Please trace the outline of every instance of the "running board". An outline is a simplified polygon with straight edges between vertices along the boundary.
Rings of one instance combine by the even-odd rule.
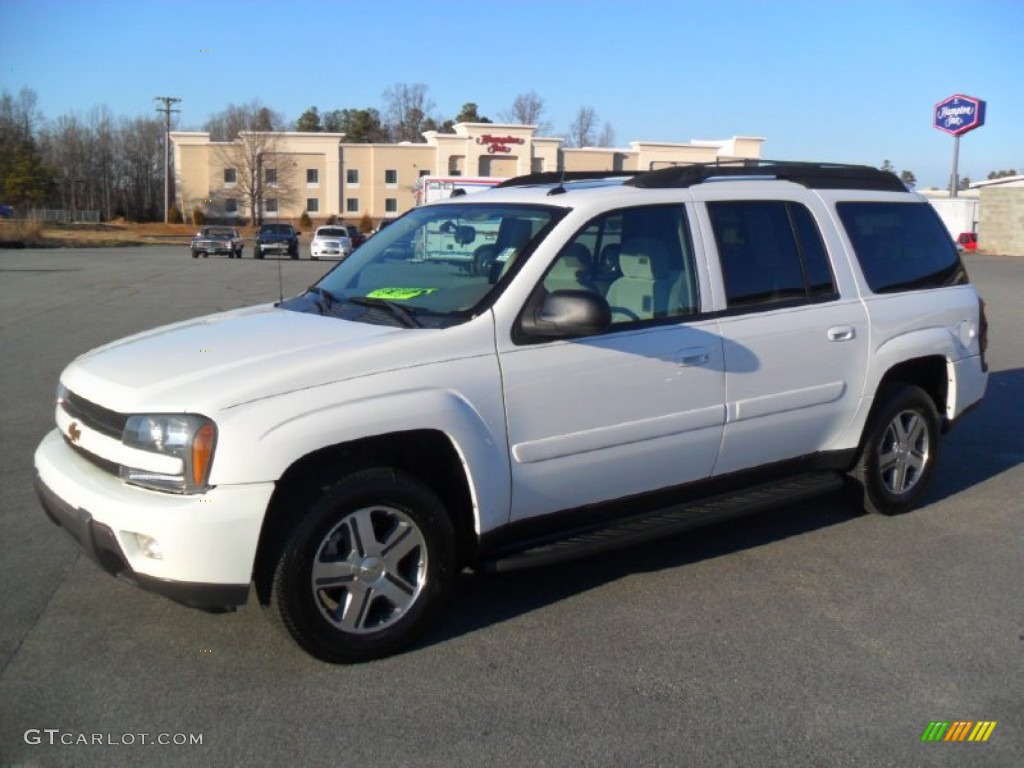
[[[585,557],[668,536],[697,527],[838,490],[843,484],[841,475],[831,472],[818,472],[788,478],[781,481],[759,485],[738,492],[680,504],[610,522],[601,526],[570,531],[562,538],[525,542],[516,549],[507,548],[482,559],[477,568],[486,572],[503,572],[535,567]]]

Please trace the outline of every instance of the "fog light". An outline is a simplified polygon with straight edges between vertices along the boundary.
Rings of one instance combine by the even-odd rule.
[[[151,536],[135,533],[137,540],[138,546],[143,555],[152,559],[161,560],[163,556],[162,548],[157,540]]]

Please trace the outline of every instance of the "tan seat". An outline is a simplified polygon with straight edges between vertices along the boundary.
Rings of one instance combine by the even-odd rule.
[[[619,265],[622,275],[610,287],[606,297],[612,311],[613,322],[649,319],[667,314],[669,295],[673,282],[665,248],[657,239],[646,237],[629,240],[623,243],[619,257]]]

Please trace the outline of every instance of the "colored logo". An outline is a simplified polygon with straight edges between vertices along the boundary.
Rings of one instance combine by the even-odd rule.
[[[984,125],[986,104],[983,100],[960,94],[956,94],[941,101],[935,105],[933,115],[933,127],[955,136],[959,136],[969,131]]]
[[[69,437],[72,443],[78,443],[81,437],[81,432],[76,422],[72,422],[69,426],[68,431]]]
[[[940,741],[949,742],[987,742],[998,721],[931,721],[921,737],[921,742],[936,742]]]

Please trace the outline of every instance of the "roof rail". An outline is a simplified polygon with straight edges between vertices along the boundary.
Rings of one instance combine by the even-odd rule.
[[[809,188],[834,188],[905,192],[907,188],[893,173],[868,166],[831,163],[763,160],[759,158],[709,163],[698,163],[673,166],[638,174],[624,183],[639,188],[685,188],[714,179],[731,177],[780,179],[797,183]]]
[[[762,159],[740,159],[710,163],[681,164],[648,171],[557,171],[541,172],[515,177],[498,184],[498,188],[556,184],[560,186],[565,182],[608,179],[624,179],[624,185],[647,189],[668,188],[686,188],[712,180],[729,178],[786,180],[811,188],[851,189],[906,192],[907,188],[895,174],[869,166],[834,163],[766,160]]]
[[[516,187],[534,185],[559,184],[563,182],[594,180],[617,178],[631,178],[645,173],[640,171],[560,171],[538,172],[511,178],[498,184],[496,188]]]

